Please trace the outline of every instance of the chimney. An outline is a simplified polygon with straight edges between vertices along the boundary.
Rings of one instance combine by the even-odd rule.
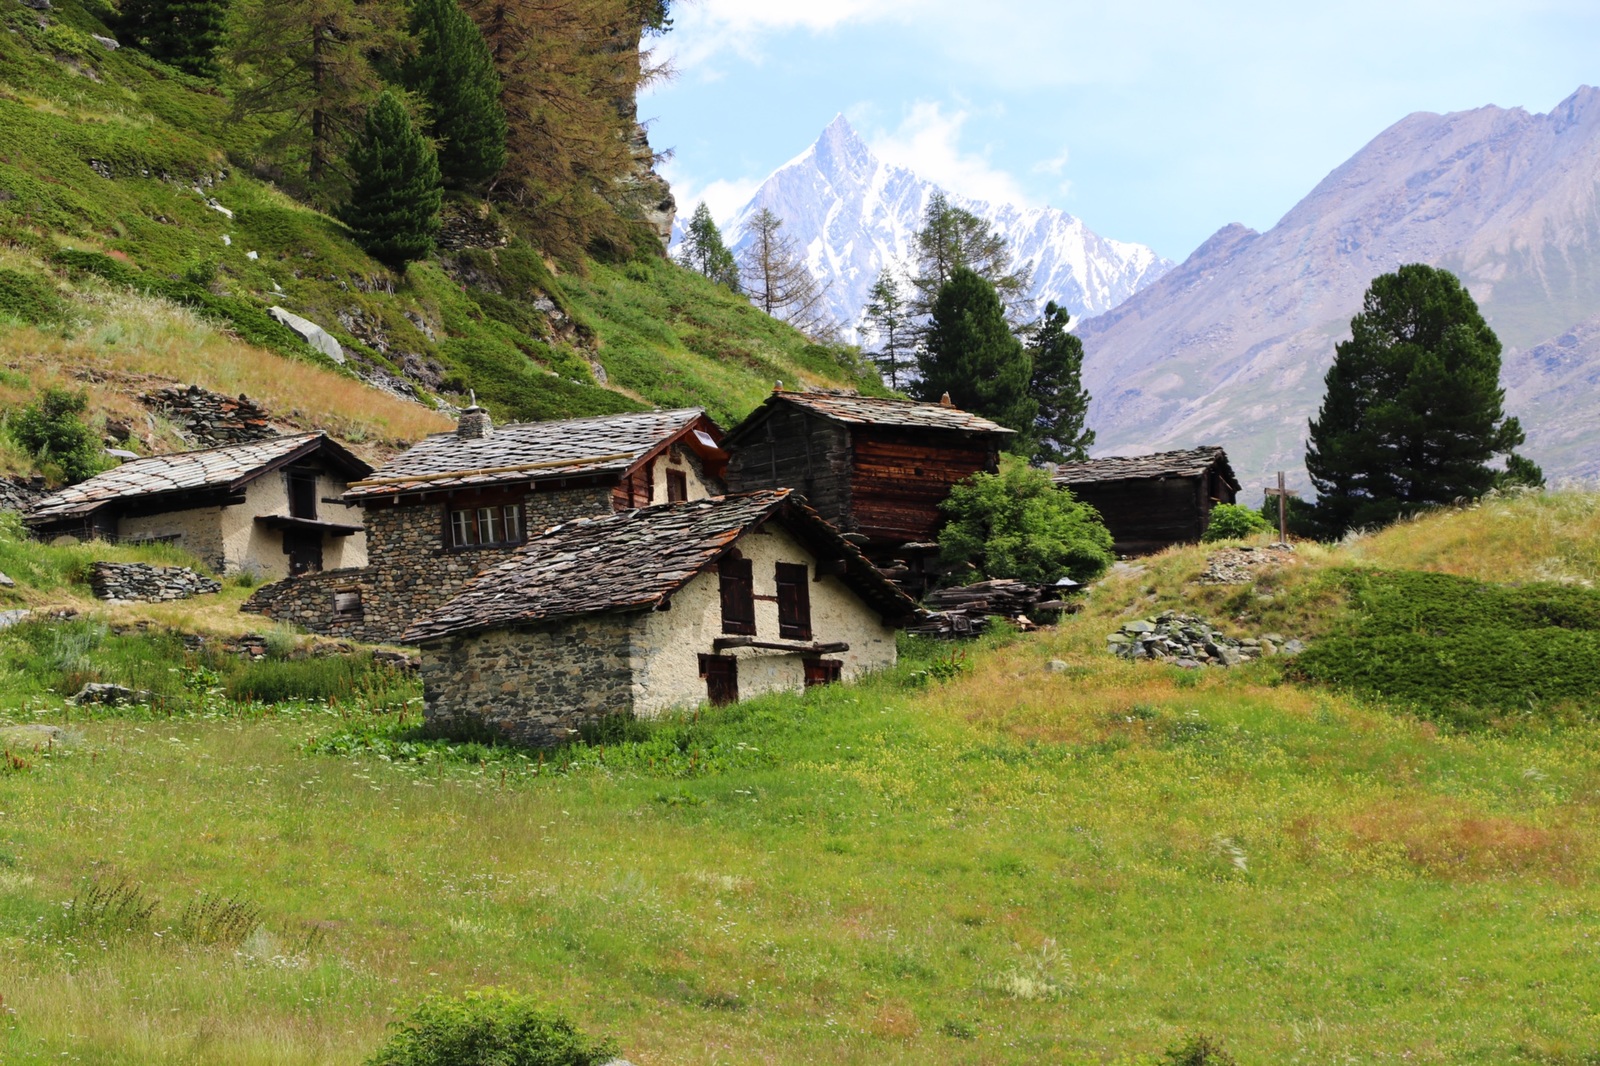
[[[940,406],[949,407],[954,407],[948,390],[941,395],[939,402]]]
[[[484,439],[492,436],[493,428],[491,417],[485,409],[473,404],[461,412],[456,433],[457,437],[463,439]]]

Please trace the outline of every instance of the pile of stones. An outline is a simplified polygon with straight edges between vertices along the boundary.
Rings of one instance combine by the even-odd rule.
[[[1145,659],[1167,663],[1189,669],[1210,666],[1233,667],[1262,657],[1297,654],[1304,646],[1302,642],[1274,634],[1240,640],[1219,633],[1200,617],[1168,611],[1151,618],[1127,622],[1118,632],[1107,635],[1108,651],[1121,657],[1136,660]]]
[[[1208,558],[1207,568],[1196,581],[1200,584],[1250,584],[1254,582],[1257,570],[1294,561],[1294,548],[1290,544],[1279,543],[1260,547],[1242,547],[1225,549],[1212,553]]]
[[[91,588],[96,597],[105,600],[155,602],[177,600],[220,591],[220,583],[187,567],[162,567],[141,563],[116,563],[100,561],[92,564],[89,576]]]
[[[199,447],[215,447],[273,438],[279,435],[278,429],[271,424],[266,410],[243,395],[235,398],[209,391],[197,386],[170,385],[142,396],[140,402],[164,415],[176,425],[187,441]]]

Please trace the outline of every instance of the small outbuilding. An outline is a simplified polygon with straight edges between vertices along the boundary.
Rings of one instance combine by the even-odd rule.
[[[533,538],[512,558],[484,572],[445,607],[413,623],[404,640],[421,646],[427,725],[434,733],[496,736],[520,744],[543,746],[565,741],[583,723],[616,713],[650,717],[665,711],[854,678],[896,662],[895,628],[917,615],[916,605],[797,495],[785,489],[667,504],[563,524]]]
[[[1127,555],[1151,554],[1174,544],[1198,542],[1209,523],[1211,508],[1219,503],[1235,503],[1240,486],[1222,447],[1208,447],[1130,457],[1107,457],[1058,465],[1054,477],[1055,483],[1069,489],[1076,498],[1097,508],[1112,535],[1116,552]]]
[[[291,435],[209,449],[138,458],[40,499],[24,520],[37,538],[69,535],[85,539],[171,542],[191,552],[220,574],[247,572],[269,579],[333,568],[365,565],[366,547],[359,509],[340,500],[348,484],[371,473],[371,467],[323,432]]]
[[[940,506],[956,483],[977,472],[996,472],[1001,449],[1014,431],[951,405],[828,391],[801,392],[778,390],[724,438],[729,455],[727,479],[730,492],[785,487],[800,491],[825,519],[858,540],[870,559],[899,573],[908,565],[912,576],[933,553],[933,542],[944,519]]]

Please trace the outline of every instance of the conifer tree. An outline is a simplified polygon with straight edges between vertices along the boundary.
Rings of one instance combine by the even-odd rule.
[[[198,77],[213,78],[218,72],[216,53],[223,40],[228,11],[228,0],[124,0],[121,10],[122,35],[132,44],[152,57]]]
[[[813,339],[826,339],[835,332],[836,326],[828,317],[823,301],[829,286],[820,286],[805,264],[793,239],[782,232],[783,220],[769,209],[763,208],[749,223],[751,240],[739,257],[740,274],[743,288],[753,303],[771,316],[784,320]]]
[[[886,267],[881,272],[868,294],[868,303],[864,309],[861,330],[876,336],[879,349],[871,357],[892,390],[900,390],[900,371],[914,364],[915,343],[912,317],[895,275]]]
[[[364,114],[383,87],[373,60],[403,53],[407,40],[401,31],[402,11],[392,0],[241,0],[231,55],[242,84],[234,99],[237,112],[275,117],[279,129],[261,146],[266,154],[303,167],[305,177],[320,200],[335,203],[347,177],[338,168],[355,136],[362,128]]]
[[[678,258],[681,263],[735,292],[740,292],[739,269],[732,252],[728,249],[707,205],[702,200],[694,210],[679,249]]]
[[[988,222],[961,208],[951,205],[944,193],[935,190],[924,213],[923,226],[916,232],[917,273],[911,280],[914,291],[910,303],[912,313],[919,317],[929,315],[941,289],[960,267],[970,269],[995,287],[1004,305],[1009,308],[1020,303],[1027,295],[1031,286],[1031,268],[1012,270],[1011,255],[1006,238],[993,232]]]
[[[490,52],[477,26],[455,0],[413,0],[411,30],[417,49],[402,69],[404,83],[428,103],[429,129],[436,142],[441,175],[447,188],[480,189],[500,172],[506,161],[507,122],[500,103],[501,85]]]
[[[435,152],[414,127],[404,106],[393,93],[383,92],[368,113],[363,133],[350,155],[349,164],[357,176],[349,200],[338,214],[351,229],[358,243],[375,258],[401,271],[407,263],[428,256],[440,225],[441,181]]]
[[[916,388],[919,398],[934,402],[947,392],[956,406],[977,413],[1024,434],[1032,428],[1038,404],[1027,394],[1032,373],[1027,354],[1007,324],[1004,309],[994,286],[970,268],[958,265],[937,295],[918,361],[922,377]]]
[[[1323,535],[1338,536],[1353,528],[1380,525],[1425,507],[1478,497],[1509,478],[1532,484],[1543,483],[1538,467],[1513,452],[1526,439],[1517,419],[1505,417],[1499,380],[1501,344],[1458,279],[1450,272],[1417,263],[1374,279],[1365,296],[1363,310],[1351,320],[1352,338],[1336,345],[1334,362],[1326,374],[1325,400],[1311,425],[1305,465],[1319,495],[1311,514]],[[1488,465],[1496,454],[1507,458],[1504,473]]]
[[[1096,434],[1084,425],[1090,398],[1081,381],[1083,350],[1081,340],[1069,331],[1070,314],[1051,300],[1028,349],[1032,366],[1029,394],[1039,404],[1033,427],[1034,460],[1046,463],[1085,460]]]

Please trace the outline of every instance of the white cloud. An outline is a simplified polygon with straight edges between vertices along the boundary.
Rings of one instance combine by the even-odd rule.
[[[918,101],[895,130],[867,138],[872,151],[885,161],[905,167],[951,191],[967,197],[1022,206],[1032,205],[1032,199],[1012,175],[991,165],[985,153],[964,150],[960,143],[963,129],[974,116],[967,110],[946,111],[936,102]]]
[[[850,23],[890,20],[930,6],[929,0],[747,0],[697,0],[672,6],[673,30],[659,47],[679,70],[695,69],[701,77],[714,80],[720,73],[706,64],[717,54],[728,51],[754,63],[763,59],[762,45],[769,35],[798,29],[819,34]]]
[[[719,179],[703,184],[695,176],[682,172],[673,160],[656,168],[670,184],[678,206],[679,220],[686,223],[698,202],[704,201],[720,227],[725,229],[740,209],[745,206],[765,179],[764,177],[727,179]]]

